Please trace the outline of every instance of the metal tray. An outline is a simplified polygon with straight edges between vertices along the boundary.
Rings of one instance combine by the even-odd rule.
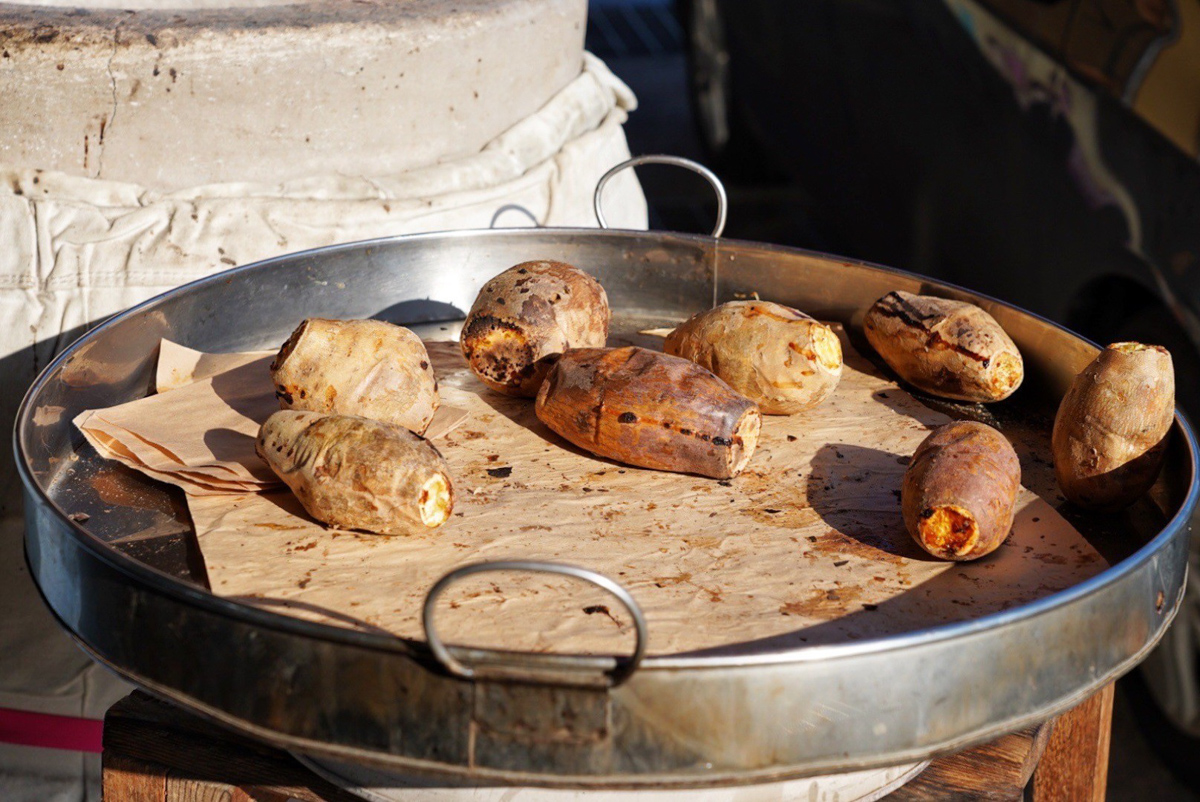
[[[1090,517],[1063,510],[1113,566],[1090,580],[1033,604],[959,623],[876,639],[739,656],[608,658],[518,654],[428,645],[297,620],[218,597],[208,591],[181,497],[173,490],[102,463],[69,423],[79,411],[143,397],[150,389],[160,337],[212,352],[275,347],[303,316],[380,317],[434,333],[461,320],[484,281],[514,262],[550,256],[589,268],[605,286],[621,327],[651,326],[753,291],[857,330],[863,310],[894,288],[970,299],[991,311],[1027,357],[1027,383],[1014,399],[987,408],[1010,430],[1044,444],[1056,404],[1071,379],[1095,355],[1095,346],[1036,316],[963,290],[897,271],[800,250],[700,236],[601,230],[529,229],[459,232],[399,237],[296,254],[225,272],[165,294],[98,326],[51,363],[32,387],[19,414],[15,447],[26,500],[28,562],[47,603],[86,651],[132,681],[184,707],[275,745],[412,773],[428,772],[477,782],[618,788],[734,784],[903,763],[966,747],[1064,711],[1135,665],[1158,640],[1178,607],[1184,583],[1190,515],[1196,501],[1196,442],[1185,420],[1176,419],[1164,473],[1149,497],[1121,516]],[[1034,487],[1053,500],[1053,486]]]

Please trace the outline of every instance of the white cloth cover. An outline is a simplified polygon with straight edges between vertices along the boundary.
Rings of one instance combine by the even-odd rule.
[[[104,318],[183,283],[233,266],[303,249],[397,234],[454,229],[523,226],[595,226],[591,193],[604,170],[630,156],[621,125],[637,103],[631,92],[596,58],[586,53],[582,73],[538,110],[471,156],[391,176],[321,176],[280,185],[220,184],[160,195],[133,184],[0,166],[0,373],[7,389],[0,393],[0,431],[11,432],[16,409],[27,386],[56,353]],[[10,448],[0,455],[0,707],[97,718],[129,688],[87,660],[55,623],[28,577],[23,555],[21,501]],[[96,757],[0,746],[0,798],[7,800],[99,800]],[[647,210],[636,178],[627,170],[606,187],[605,213],[614,228],[646,228]],[[79,785],[81,774],[91,778],[85,796]]]

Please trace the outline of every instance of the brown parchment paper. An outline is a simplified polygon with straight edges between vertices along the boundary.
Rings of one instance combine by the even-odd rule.
[[[926,555],[907,535],[900,516],[899,488],[908,457],[931,427],[949,421],[887,380],[844,341],[847,366],[835,395],[804,416],[765,416],[759,447],[744,474],[728,482],[645,470],[601,460],[562,441],[536,419],[531,401],[490,393],[467,370],[456,343],[427,342],[445,403],[468,412],[467,420],[438,444],[452,471],[457,502],[451,522],[432,533],[408,538],[330,531],[308,519],[290,494],[190,495],[188,500],[213,592],[305,618],[421,639],[421,603],[432,584],[451,569],[475,561],[525,559],[566,562],[596,570],[627,586],[648,615],[651,654],[748,653],[882,636],[967,619],[1026,603],[1074,585],[1107,567],[1097,551],[1047,503],[1023,488],[1012,536],[994,555],[972,563],[947,563]],[[530,651],[619,653],[632,645],[630,617],[615,599],[568,578],[499,573],[474,576],[447,591],[438,612],[439,631],[449,642]]]

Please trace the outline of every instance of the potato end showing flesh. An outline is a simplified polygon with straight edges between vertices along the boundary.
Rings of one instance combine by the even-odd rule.
[[[421,488],[418,499],[418,506],[422,523],[429,528],[439,527],[447,521],[451,514],[453,506],[453,496],[450,483],[446,476],[437,471],[427,480]]]
[[[828,370],[832,372],[839,371],[843,365],[843,355],[840,342],[836,334],[828,327],[821,324],[812,326],[811,335],[812,349],[819,363]]]
[[[993,375],[993,388],[996,392],[997,400],[1001,400],[1011,395],[1021,384],[1024,376],[1023,367],[1023,361],[1020,356],[1009,353],[1001,353],[993,359],[994,368]]]
[[[470,322],[462,340],[463,350],[473,372],[483,380],[510,390],[518,389],[532,372],[534,357],[533,348],[525,331],[515,324],[489,316],[481,316]]]
[[[1131,341],[1109,344],[1108,349],[1126,354],[1133,354],[1148,350],[1152,350],[1167,354],[1167,350],[1161,346],[1145,344]]]
[[[979,540],[979,527],[977,521],[970,511],[957,505],[942,505],[928,508],[922,511],[918,519],[916,532],[920,545],[932,554],[939,557],[956,560],[965,558],[975,547]]]
[[[747,466],[755,451],[761,428],[762,418],[760,411],[756,408],[750,408],[738,422],[734,430],[730,446],[730,476],[736,476]]]

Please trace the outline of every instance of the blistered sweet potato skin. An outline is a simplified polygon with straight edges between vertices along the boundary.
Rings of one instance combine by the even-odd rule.
[[[1019,460],[1011,444],[1003,434],[982,423],[959,421],[938,427],[919,445],[904,476],[901,497],[905,526],[914,540],[933,556],[956,561],[977,559],[990,553],[1000,546],[1011,531],[1021,474]],[[963,515],[974,524],[971,540],[951,538],[940,540],[929,528],[940,514]]]
[[[832,393],[840,380],[843,364],[841,347],[836,334],[827,326],[798,311],[776,303],[755,300],[729,302],[694,316],[676,328],[665,340],[664,351],[693,361],[717,375],[734,389],[757,403],[762,413],[788,415],[804,411],[817,405]]]
[[[995,319],[979,307],[968,303],[895,291],[879,299],[864,316],[864,332],[869,342],[884,360],[902,379],[922,391],[945,398],[974,402],[994,402],[1008,397],[1018,389],[1024,378],[1023,359],[1015,344]]]
[[[411,534],[436,528],[449,517],[453,504],[453,490],[448,468],[438,451],[428,442],[402,427],[360,417],[288,410],[275,413],[262,425],[256,444],[256,452],[290,489],[313,518],[331,526],[387,534]]]
[[[1076,377],[1060,404],[1053,428],[1052,447],[1056,477],[1064,496],[1080,506],[1105,510],[1117,510],[1134,502],[1152,486],[1161,469],[1169,430],[1175,414],[1174,373],[1171,355],[1164,347],[1122,343],[1108,346]]]
[[[550,367],[551,358],[569,348],[602,347],[606,343],[611,316],[606,293],[597,281],[576,267],[557,261],[532,261],[519,264],[503,272],[485,284],[466,318],[460,342],[464,356],[474,374],[490,388],[508,395],[532,398],[536,395]]]
[[[756,446],[761,416],[754,402],[735,392],[715,375],[689,360],[635,347],[608,349],[575,349],[564,352],[548,375],[536,400],[536,414],[548,427],[572,443],[599,456],[642,467],[729,479],[742,469]]]
[[[437,382],[426,348],[420,338],[408,329],[378,320],[334,320],[313,318],[301,323],[280,350],[271,366],[272,379],[282,408],[331,414],[357,415],[398,425],[417,433],[423,432],[439,405]]]

